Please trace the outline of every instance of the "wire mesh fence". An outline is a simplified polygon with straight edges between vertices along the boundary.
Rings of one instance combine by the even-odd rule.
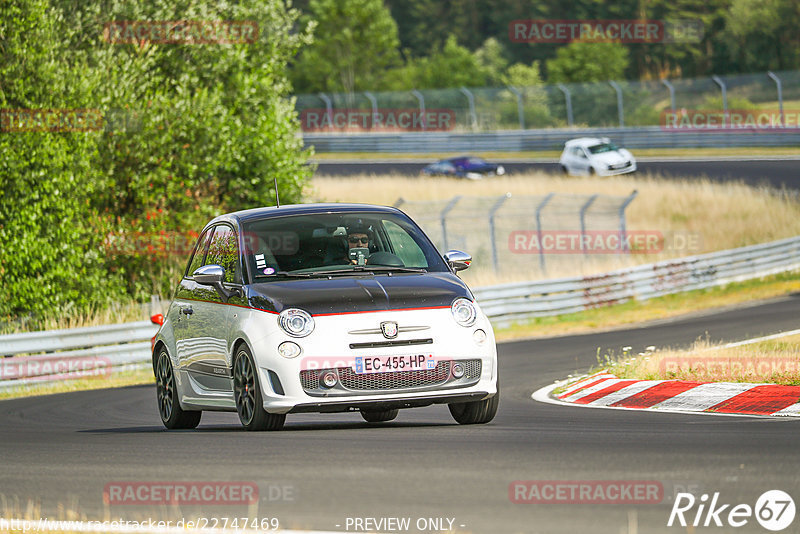
[[[594,272],[639,263],[630,256],[663,250],[663,237],[654,233],[652,237],[662,239],[649,244],[630,239],[638,234],[626,228],[626,209],[636,196],[635,190],[628,196],[561,194],[522,196],[503,195],[482,197],[456,196],[446,200],[430,201],[407,201],[401,198],[394,203],[421,226],[440,251],[463,250],[473,256],[473,270],[491,274],[497,279],[514,278],[524,274],[530,279]],[[642,250],[642,246],[652,246],[655,250]]]
[[[746,109],[799,114],[796,109],[784,109],[800,99],[800,70],[674,80],[629,81],[544,85],[532,87],[508,87],[458,88],[379,92],[359,92],[348,94],[323,93],[297,96],[295,107],[300,117],[301,127],[306,132],[436,131],[480,131],[580,127],[665,126],[665,113],[704,110],[723,112]],[[797,123],[781,122],[782,127],[798,127]]]

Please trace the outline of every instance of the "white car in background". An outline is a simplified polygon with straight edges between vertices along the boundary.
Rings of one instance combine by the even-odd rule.
[[[637,166],[634,156],[627,150],[616,146],[607,138],[592,138],[584,137],[567,141],[559,161],[562,170],[565,174],[576,175],[586,175],[609,176],[630,173],[637,171]]]

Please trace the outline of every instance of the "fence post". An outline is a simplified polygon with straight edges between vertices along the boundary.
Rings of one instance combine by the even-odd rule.
[[[598,197],[598,194],[594,194],[589,198],[585,204],[581,207],[579,217],[580,217],[581,237],[581,250],[586,254],[584,243],[584,238],[586,233],[585,216],[586,212]]]
[[[674,86],[666,79],[660,79],[661,83],[667,87],[669,91],[670,97],[670,103],[671,111],[675,114],[676,108],[675,93]]]
[[[489,212],[489,221],[490,241],[492,249],[492,255],[495,271],[499,270],[499,265],[497,249],[495,237],[495,217],[496,213],[505,202],[511,197],[511,193],[507,193],[498,199]]]
[[[452,198],[445,207],[440,214],[440,218],[442,231],[443,235],[443,243],[445,251],[449,250],[448,249],[448,244],[446,224],[446,217],[449,212],[453,209],[462,196],[459,195]]]
[[[425,103],[423,94],[419,91],[415,89],[411,90],[411,94],[417,98],[419,102],[421,118],[422,130],[426,131],[427,127],[425,117]]]
[[[723,129],[727,124],[728,111],[727,96],[727,90],[726,85],[722,79],[718,75],[714,75],[710,78],[721,88],[722,99],[723,103]]]
[[[369,91],[365,91],[364,94],[371,103],[372,109],[372,119],[370,123],[370,131],[374,127],[378,114],[377,105],[377,101],[373,94]]]
[[[464,87],[460,87],[459,91],[460,90],[467,98],[470,111],[472,129],[476,130],[478,126],[476,113],[475,106],[474,97],[472,93],[468,89]]]
[[[777,93],[779,104],[780,123],[782,127],[785,125],[784,118],[783,102],[782,87],[782,83],[779,77],[772,72],[773,71],[768,71],[767,74],[776,84],[777,89]]]
[[[328,117],[329,124],[331,129],[333,129],[333,114],[332,112],[333,108],[331,99],[324,93],[321,92],[317,95],[326,103],[326,113]]]
[[[624,246],[626,235],[626,217],[625,212],[627,207],[634,199],[638,194],[638,190],[633,190],[631,194],[624,200],[619,209],[620,229],[620,244],[619,248],[618,253],[622,253]]]
[[[507,86],[510,91],[515,95],[517,102],[519,122],[521,131],[525,129],[524,118],[524,110],[523,106],[522,93],[516,88],[512,86]]]
[[[556,85],[565,95],[567,115],[568,126],[573,127],[573,113],[571,99],[571,95],[569,90],[562,82]]]
[[[617,102],[619,125],[620,127],[624,127],[624,120],[623,99],[623,95],[620,85],[615,81],[609,81],[609,83],[614,89],[616,93],[617,98]]]
[[[544,256],[544,250],[542,242],[542,229],[540,215],[541,217],[541,212],[556,193],[550,192],[537,207],[535,213],[537,229],[537,234],[539,245],[540,268],[543,274],[546,274],[546,268]]]

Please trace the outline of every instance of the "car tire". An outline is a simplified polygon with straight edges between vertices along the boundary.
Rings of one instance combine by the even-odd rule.
[[[364,420],[371,423],[391,421],[397,417],[400,409],[390,409],[388,410],[382,410],[378,411],[368,410],[362,410],[360,413]]]
[[[498,384],[497,394],[488,399],[462,403],[453,403],[448,405],[451,414],[455,421],[462,425],[473,424],[484,424],[490,422],[495,416],[499,405],[500,389]]]
[[[596,174],[596,172],[594,168],[593,167],[589,167],[588,170],[588,175],[591,176],[595,176]]]
[[[243,344],[238,347],[233,364],[233,384],[235,404],[240,421],[246,430],[250,431],[279,430],[284,426],[286,414],[272,414],[265,411],[263,407],[263,399],[254,361],[249,348]]]
[[[561,165],[561,168],[562,174],[567,175],[569,174],[569,170],[568,169],[565,165]]]
[[[202,411],[188,411],[181,408],[178,398],[174,370],[167,350],[161,346],[158,357],[155,370],[159,412],[162,422],[167,429],[192,429],[197,427],[201,419]]]

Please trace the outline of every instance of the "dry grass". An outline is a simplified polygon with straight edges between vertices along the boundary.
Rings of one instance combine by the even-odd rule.
[[[626,196],[636,189],[638,195],[626,211],[628,230],[657,231],[665,235],[679,234],[699,236],[699,247],[666,250],[657,254],[598,255],[586,260],[576,261],[568,257],[547,258],[556,268],[549,269],[547,277],[557,277],[593,274],[633,265],[701,253],[735,248],[800,235],[800,205],[794,196],[766,188],[754,188],[739,182],[716,183],[706,179],[676,180],[644,175],[603,178],[571,177],[541,173],[532,173],[474,181],[445,178],[422,178],[393,175],[366,175],[351,177],[316,177],[308,190],[310,200],[358,202],[392,205],[400,198],[410,201],[443,200],[457,195],[470,196],[499,196],[509,192],[515,196],[544,195],[551,192],[570,194],[600,194]],[[478,286],[545,277],[535,271],[537,256],[532,254],[528,267],[518,265],[499,274],[485,262],[475,261],[475,268],[465,272],[464,277],[471,285]]]
[[[705,340],[699,340],[688,350],[663,349],[659,350],[652,349],[633,357],[626,355],[616,358],[611,355],[606,356],[605,368],[620,378],[651,380],[675,379],[692,381],[715,382],[719,381],[728,382],[769,383],[784,385],[800,385],[800,334],[777,339],[733,347],[711,344]]]

